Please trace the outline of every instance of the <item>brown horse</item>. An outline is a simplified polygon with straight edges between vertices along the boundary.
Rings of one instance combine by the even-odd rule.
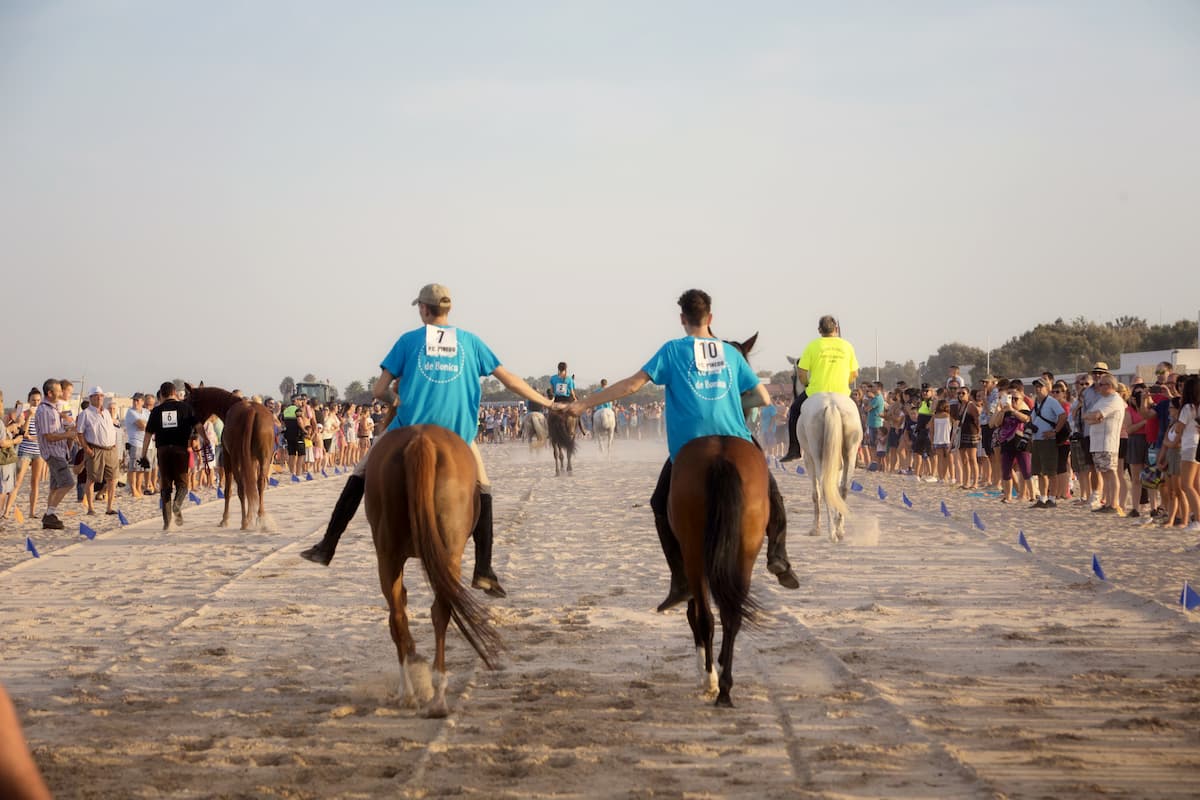
[[[768,472],[762,452],[751,442],[736,437],[711,436],[694,439],[680,449],[674,461],[668,503],[668,520],[680,544],[686,574],[693,599],[689,601],[688,618],[694,637],[702,688],[710,692],[719,688],[713,660],[714,619],[708,603],[709,591],[718,609],[722,626],[722,645],[718,660],[720,667],[719,690],[715,705],[731,707],[733,644],[743,622],[753,623],[758,606],[750,594],[751,573],[764,538],[769,513]]]
[[[249,530],[258,525],[268,532],[274,530],[274,522],[265,510],[264,498],[270,475],[270,465],[275,446],[274,418],[264,406],[236,396],[227,390],[215,387],[194,388],[186,383],[187,399],[199,420],[205,420],[214,414],[223,420],[221,471],[225,498],[224,511],[219,527],[227,527],[232,490],[235,484],[241,507],[241,530]]]
[[[547,414],[548,431],[555,463],[555,475],[559,476],[564,470],[568,474],[572,474],[572,458],[576,449],[576,433],[579,427],[579,417],[556,409],[551,409]]]
[[[420,560],[434,595],[431,616],[435,631],[434,695],[425,712],[430,717],[446,717],[445,633],[451,618],[487,666],[494,669],[500,639],[487,621],[486,612],[470,595],[460,580],[462,554],[479,512],[476,463],[469,448],[459,435],[435,425],[416,425],[391,430],[375,441],[369,453],[365,492],[366,512],[375,544],[381,588],[390,608],[389,627],[400,661],[404,704],[414,708],[417,700],[409,659],[416,651],[406,615],[407,591],[402,577],[406,560],[413,556]]]

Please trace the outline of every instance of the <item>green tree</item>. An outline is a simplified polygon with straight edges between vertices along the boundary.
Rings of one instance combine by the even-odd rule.
[[[295,380],[290,376],[285,376],[282,380],[279,386],[281,397],[286,398],[291,398],[295,393]]]
[[[344,394],[345,400],[350,403],[359,404],[368,403],[372,400],[370,393],[366,388],[361,381],[352,381],[352,382],[345,387]]]
[[[311,383],[316,382],[316,378],[314,374],[308,373],[301,379],[307,383]]]

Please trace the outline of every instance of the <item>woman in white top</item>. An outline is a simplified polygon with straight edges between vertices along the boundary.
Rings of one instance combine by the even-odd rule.
[[[1180,439],[1180,460],[1181,464],[1180,485],[1187,508],[1182,517],[1186,523],[1189,513],[1194,519],[1185,528],[1190,531],[1200,530],[1200,464],[1197,457],[1197,450],[1200,445],[1200,376],[1193,375],[1186,379],[1181,394],[1181,407],[1177,426]]]
[[[938,401],[931,422],[931,440],[935,457],[935,466],[938,482],[946,482],[950,465],[951,434],[954,421],[951,415],[948,401],[944,399]]]

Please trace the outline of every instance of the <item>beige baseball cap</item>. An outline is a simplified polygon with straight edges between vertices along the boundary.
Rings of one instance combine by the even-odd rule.
[[[411,305],[423,304],[439,308],[443,310],[448,310],[451,305],[451,301],[450,290],[442,284],[431,283],[426,285],[421,289],[417,299],[413,300]]]

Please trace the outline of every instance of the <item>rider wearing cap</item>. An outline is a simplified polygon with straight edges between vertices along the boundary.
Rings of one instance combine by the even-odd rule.
[[[684,572],[681,550],[668,521],[667,509],[672,463],[679,450],[691,440],[706,436],[731,436],[754,441],[745,422],[744,410],[770,403],[770,397],[742,354],[733,346],[716,338],[711,331],[711,297],[701,290],[691,289],[679,297],[680,321],[687,336],[666,342],[638,372],[567,407],[568,414],[581,415],[586,409],[626,397],[650,382],[665,386],[667,435],[669,454],[650,502],[661,544],[671,571],[671,586],[668,596],[657,608],[661,612],[691,597]],[[773,476],[769,477],[770,517],[768,524],[768,568],[788,589],[800,586],[791,570],[785,553],[786,514]]]
[[[475,542],[475,567],[472,585],[495,597],[507,596],[491,566],[493,534],[493,507],[490,482],[476,443],[481,393],[479,378],[490,375],[534,405],[549,407],[553,404],[512,372],[508,371],[483,341],[470,332],[449,325],[448,317],[451,307],[450,291],[439,283],[424,286],[412,304],[417,307],[423,325],[402,335],[381,362],[381,374],[372,389],[376,399],[399,405],[388,430],[410,425],[433,424],[454,431],[469,445],[476,462],[480,493],[480,512],[472,536]],[[308,560],[327,565],[333,556],[338,540],[356,511],[365,490],[365,472],[368,459],[364,456],[346,483],[321,542],[300,554]],[[397,383],[398,395],[392,393],[392,384]]]

